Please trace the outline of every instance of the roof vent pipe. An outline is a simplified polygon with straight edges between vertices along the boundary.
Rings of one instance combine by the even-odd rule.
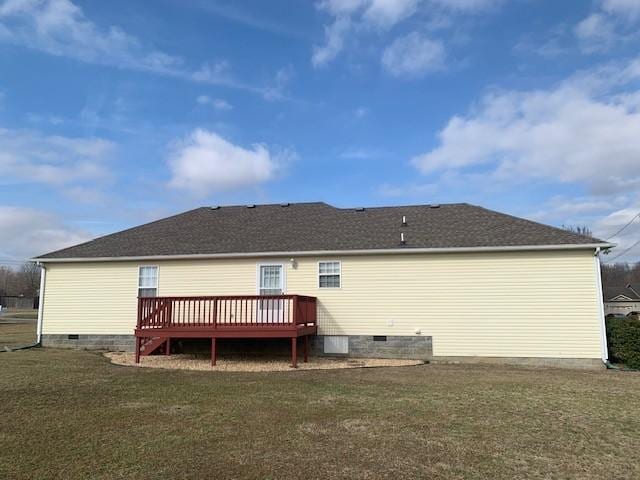
[[[406,244],[406,242],[405,238],[404,233],[401,233],[401,244],[404,245]]]
[[[406,216],[402,216],[402,226],[407,226]]]

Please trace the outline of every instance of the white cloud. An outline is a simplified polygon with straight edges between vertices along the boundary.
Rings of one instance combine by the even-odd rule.
[[[442,8],[453,11],[472,12],[483,11],[494,7],[502,3],[502,0],[430,0],[430,3],[434,6],[439,6]]]
[[[32,257],[89,240],[92,236],[84,231],[66,225],[58,218],[43,211],[27,208],[11,206],[0,206],[0,264],[7,260],[22,261]]]
[[[62,186],[80,182],[101,180],[110,175],[106,163],[116,147],[112,142],[99,138],[80,138],[51,135],[44,135],[38,132],[6,129],[0,127],[0,170],[2,174],[0,183],[26,182],[30,183],[34,182],[57,186]]]
[[[386,70],[394,76],[403,77],[415,77],[423,75],[429,72],[440,70],[444,68],[445,50],[441,42],[431,40],[423,36],[416,32],[413,32],[405,36],[397,39],[388,47],[385,50],[382,57],[382,64]]]
[[[583,51],[590,53],[608,50],[616,40],[616,34],[614,25],[612,21],[608,16],[598,13],[594,13],[585,18],[575,27],[574,32],[581,44]]]
[[[601,196],[571,197],[565,195],[553,197],[541,205],[539,210],[526,216],[534,220],[559,225],[586,226],[592,230],[595,237],[604,240],[610,241],[617,245],[612,251],[610,255],[604,255],[601,260],[609,262],[630,247],[640,238],[640,219],[636,218],[630,225],[626,226],[640,211],[640,199],[635,192],[626,193],[622,192],[605,197]],[[635,247],[627,253],[617,258],[615,262],[636,261],[640,260],[640,247]]]
[[[363,14],[363,19],[372,26],[379,28],[387,29],[406,19],[416,13],[420,0],[372,0],[366,9]]]
[[[265,100],[270,101],[280,100],[285,98],[285,90],[288,84],[290,83],[294,76],[294,69],[292,65],[288,65],[288,66],[281,68],[277,71],[274,79],[271,85],[263,89],[262,95]]]
[[[228,111],[233,109],[233,106],[223,99],[216,98],[212,98],[206,95],[199,95],[196,100],[198,104],[203,105],[210,106],[215,109],[221,111]]]
[[[197,129],[184,139],[175,143],[169,158],[169,165],[172,175],[169,185],[174,188],[186,190],[198,195],[254,186],[272,180],[286,159],[287,153],[275,154],[262,144],[255,144],[248,148],[241,147],[226,140],[214,132],[201,129]]]
[[[312,60],[313,67],[321,67],[325,66],[335,59],[345,47],[348,36],[354,32],[359,33],[382,33],[388,31],[400,23],[416,16],[425,17],[433,23],[441,26],[446,25],[453,25],[446,18],[457,15],[466,14],[476,14],[502,3],[502,0],[323,0],[317,3],[318,10],[326,13],[332,17],[331,23],[325,26],[325,39],[323,45],[315,45],[313,49]],[[429,22],[422,22],[426,26]]]
[[[636,262],[640,261],[640,246],[636,245],[640,237],[640,219],[634,217],[640,212],[640,198],[623,208],[615,209],[607,215],[594,223],[594,233],[601,238],[608,239],[612,235],[610,241],[616,244],[616,248],[611,251],[609,255],[603,256],[603,261],[608,262]],[[630,222],[633,222],[630,225],[623,229],[621,233],[615,234]]]
[[[112,65],[138,70],[147,70],[163,73],[170,72],[181,63],[180,59],[162,52],[144,48],[136,37],[128,34],[115,25],[102,30],[84,16],[83,10],[68,0],[9,0],[0,6],[0,20],[5,28],[4,40],[55,55],[69,57],[88,62]]]
[[[222,60],[215,62],[204,62],[199,69],[191,74],[191,77],[194,81],[202,83],[221,84],[226,84],[232,82],[229,62]]]
[[[640,2],[636,0],[602,0],[601,8],[608,13],[629,17],[633,19],[640,17]]]
[[[413,165],[427,177],[425,185],[383,186],[381,194],[408,197],[414,192],[430,196],[435,194],[441,198],[473,198],[474,203],[509,202],[531,190],[538,197],[540,206],[533,212],[513,212],[517,214],[556,225],[587,225],[598,238],[607,239],[640,211],[640,136],[640,86],[640,58],[622,63],[611,63],[574,75],[549,89],[525,91],[494,91],[487,94],[466,114],[452,117],[439,133],[437,147],[412,159]],[[618,245],[617,252],[621,252],[640,238],[640,222],[612,239]],[[587,192],[581,197],[553,197],[551,193],[566,188]],[[640,246],[620,259],[640,261]],[[438,186],[432,193],[430,185]]]
[[[325,31],[325,44],[321,46],[314,46],[312,58],[312,63],[314,67],[321,67],[326,65],[336,58],[343,48],[345,40],[351,26],[351,20],[345,16],[340,16],[331,24],[324,27]]]
[[[640,20],[640,1],[634,0],[601,0],[595,4],[595,8],[591,14],[577,24],[574,29],[574,33],[580,44],[581,49],[586,53],[597,53],[606,52],[618,43],[638,38],[637,20]]]
[[[229,64],[225,61],[205,62],[197,69],[188,66],[182,57],[164,52],[145,44],[138,38],[113,25],[102,28],[86,17],[82,9],[70,0],[6,0],[0,7],[0,43],[7,43],[19,45],[53,55],[66,57],[89,63],[170,76],[193,82],[218,85],[249,91],[262,95],[264,89],[238,81],[233,77]]]
[[[553,89],[521,92],[507,91],[488,94],[469,115],[453,117],[439,133],[439,146],[424,154],[416,156],[411,162],[423,173],[463,169],[480,166],[490,170],[495,178],[513,181],[524,178],[539,178],[555,181],[585,185],[594,192],[603,193],[623,189],[640,187],[640,112],[637,104],[626,95],[619,95],[618,88],[639,77],[638,60],[623,66],[612,65],[572,77]]]

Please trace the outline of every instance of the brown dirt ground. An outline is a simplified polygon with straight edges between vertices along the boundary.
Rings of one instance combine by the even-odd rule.
[[[132,353],[110,352],[104,354],[115,364],[130,366],[171,369],[187,370],[241,372],[259,372],[292,371],[289,358],[227,356],[218,359],[215,367],[211,365],[210,358],[200,355],[174,354],[170,356],[156,355],[141,357],[141,364],[135,364],[135,357]],[[423,364],[422,360],[379,359],[351,359],[310,357],[308,364],[299,359],[298,370],[315,370],[338,369],[370,367],[389,367],[412,366]]]

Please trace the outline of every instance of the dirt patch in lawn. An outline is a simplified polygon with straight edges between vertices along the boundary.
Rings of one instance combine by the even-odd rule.
[[[160,355],[141,357],[140,364],[136,364],[134,355],[130,353],[109,352],[104,354],[115,364],[129,366],[170,369],[239,372],[256,372],[291,371],[290,360],[286,358],[230,356],[218,359],[216,366],[211,366],[210,358],[187,354],[177,354],[169,356]],[[310,357],[308,364],[298,360],[298,370],[320,370],[377,367],[392,367],[421,365],[425,362],[421,360],[382,359],[358,359],[326,358]]]

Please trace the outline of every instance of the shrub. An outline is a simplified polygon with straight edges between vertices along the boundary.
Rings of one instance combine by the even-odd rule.
[[[615,362],[620,362],[630,368],[636,369],[640,369],[640,321],[634,317],[628,317],[626,318],[608,318],[606,321],[606,328],[609,353],[610,359]]]

